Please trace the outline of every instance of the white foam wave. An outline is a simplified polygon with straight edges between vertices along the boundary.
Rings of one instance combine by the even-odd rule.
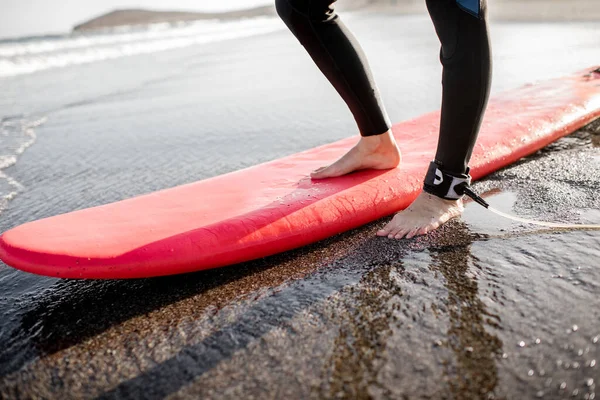
[[[145,29],[123,28],[110,33],[75,35],[59,38],[40,39],[24,42],[16,42],[0,43],[0,77],[4,77],[30,73],[51,68],[63,67],[141,54],[151,53],[195,45],[263,34],[282,29],[283,25],[278,19],[266,17],[236,21],[203,21],[175,26],[168,24],[155,24]]]
[[[3,172],[3,170],[15,164],[19,155],[20,155],[35,142],[36,138],[35,128],[41,125],[46,121],[46,117],[36,118],[32,118],[16,117],[7,119],[0,120],[0,148],[2,152],[0,155],[0,212],[4,210],[9,202],[21,191],[23,190],[23,186],[17,181]]]

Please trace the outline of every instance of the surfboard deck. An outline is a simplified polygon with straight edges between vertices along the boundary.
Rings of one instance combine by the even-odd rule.
[[[403,151],[401,168],[383,171],[367,170],[336,178],[312,181],[308,175],[311,170],[331,162],[342,155],[356,143],[358,137],[352,137],[239,171],[109,204],[56,216],[24,224],[0,235],[0,257],[6,264],[31,273],[63,278],[137,278],[176,274],[225,266],[294,249],[363,225],[407,207],[421,190],[423,177],[436,149],[440,111],[394,125],[393,132]],[[594,67],[562,78],[542,82],[506,92],[491,99],[470,164],[473,178],[478,179],[521,158],[570,133],[600,116],[600,68]]]

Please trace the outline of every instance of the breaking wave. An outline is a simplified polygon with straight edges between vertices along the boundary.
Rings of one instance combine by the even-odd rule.
[[[36,141],[36,136],[35,129],[46,121],[46,117],[29,118],[21,116],[1,118],[0,120],[0,213],[4,210],[9,202],[23,189],[22,185],[4,172],[5,169],[15,164],[19,156]]]
[[[151,25],[145,28],[135,27],[120,27],[105,31],[92,33],[77,33],[61,36],[51,36],[0,41],[0,78],[31,73],[51,68],[57,68],[141,54],[151,53],[201,44],[257,35],[272,32],[283,28],[283,24],[276,18],[270,17],[257,18],[231,21],[223,21],[213,20],[174,24],[164,23]]]

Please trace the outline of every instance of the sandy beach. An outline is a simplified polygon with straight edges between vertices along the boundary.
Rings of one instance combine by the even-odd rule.
[[[514,223],[495,216],[470,202],[463,217],[430,235],[413,240],[393,241],[373,236],[387,218],[305,248],[235,266],[181,276],[125,281],[78,281],[39,277],[0,264],[0,398],[78,399],[83,398],[222,398],[527,399],[597,398],[600,366],[600,235],[598,231],[549,230]],[[223,174],[357,134],[350,113],[282,23],[273,17],[255,20],[189,23],[185,25],[12,40],[0,42],[0,142],[3,152],[0,165],[1,231],[33,220],[114,201]],[[600,223],[600,124],[596,122],[474,185],[498,209],[530,218],[575,223]],[[344,13],[342,17],[360,40],[369,58],[388,111],[394,123],[440,108],[439,44],[427,15],[381,12],[374,9]],[[493,94],[598,65],[598,20],[574,22],[507,19],[491,21],[494,58]]]

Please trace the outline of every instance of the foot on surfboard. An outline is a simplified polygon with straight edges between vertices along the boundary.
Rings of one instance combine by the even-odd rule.
[[[446,200],[425,192],[422,192],[408,208],[396,214],[390,222],[382,229],[377,232],[377,236],[386,236],[391,239],[401,239],[405,237],[409,239],[415,236],[423,235],[437,228],[449,220],[456,217],[460,216],[464,210],[462,200]]]
[[[330,165],[319,168],[311,173],[311,179],[323,179],[341,176],[357,170],[366,169],[389,169],[397,167],[400,163],[401,159],[401,154],[399,149],[390,130],[381,135],[361,137],[360,141],[347,153],[339,159]]]

